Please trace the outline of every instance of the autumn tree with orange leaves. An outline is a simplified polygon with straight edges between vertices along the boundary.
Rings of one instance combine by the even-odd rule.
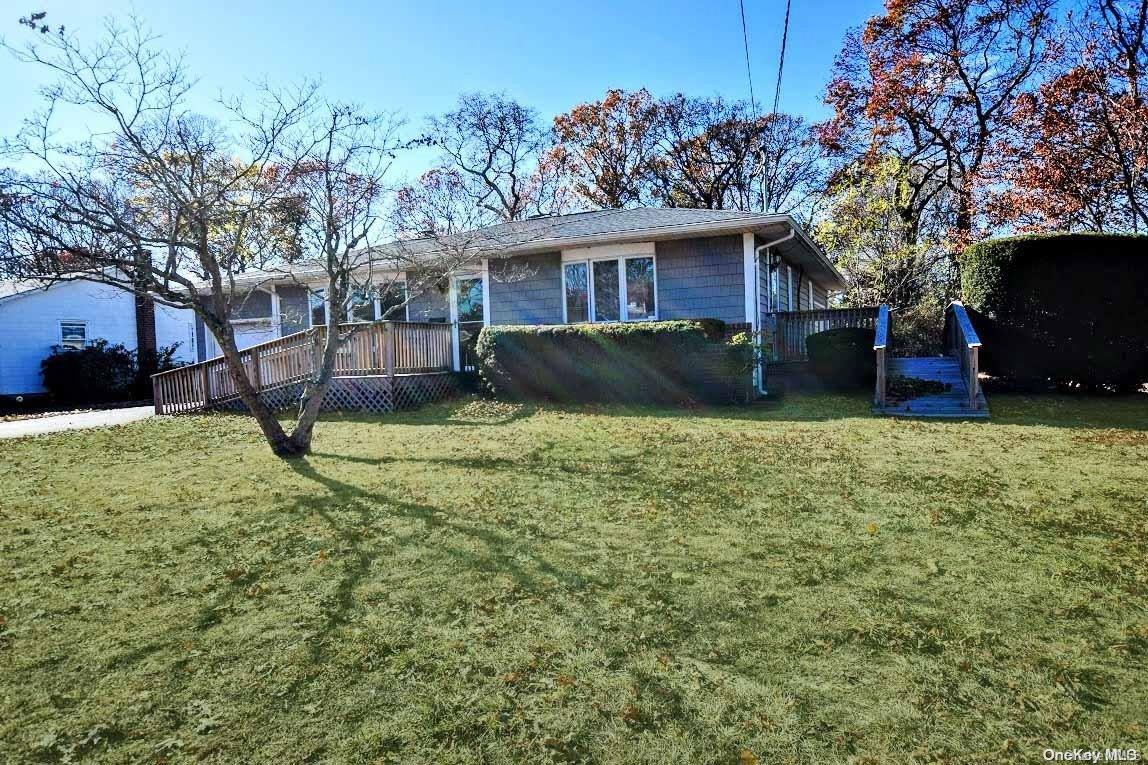
[[[1057,74],[1033,92],[1021,95],[1014,111],[1012,130],[1004,134],[1000,143],[1001,184],[990,208],[998,223],[1030,231],[1071,230],[1148,232],[1148,105],[1145,98],[1148,74],[1148,0],[1126,3],[1109,0],[1096,0],[1083,16],[1069,19],[1067,44]]]
[[[976,238],[983,223],[979,207],[989,179],[991,152],[998,136],[1010,126],[1019,95],[1037,80],[1054,51],[1054,0],[886,0],[885,13],[869,20],[862,30],[850,37],[836,63],[834,76],[827,89],[827,101],[835,113],[821,129],[823,143],[848,168],[860,161],[883,163],[892,155],[924,193],[913,214],[924,214],[935,191],[942,188],[953,196],[952,219],[948,222],[951,263],[950,286],[956,282],[958,264],[955,255],[961,245]]]
[[[569,176],[574,192],[592,206],[606,208],[620,208],[644,203],[650,199],[650,173],[654,162],[657,138],[655,130],[658,120],[658,106],[653,96],[645,89],[629,92],[612,88],[600,101],[581,104],[554,119],[554,128],[557,144],[551,154],[553,162]]]

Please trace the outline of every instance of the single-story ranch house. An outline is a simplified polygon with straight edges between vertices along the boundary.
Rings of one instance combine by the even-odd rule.
[[[749,331],[761,338],[765,365],[755,369],[753,382],[759,394],[806,376],[807,337],[832,328],[851,327],[872,330],[876,370],[874,411],[895,415],[981,417],[988,415],[978,376],[979,340],[958,300],[946,309],[945,357],[901,358],[892,353],[889,306],[829,308],[830,295],[847,287],[843,275],[789,215],[720,210],[639,208],[604,210],[515,221],[446,237],[397,242],[363,251],[363,264],[374,272],[347,304],[334,309],[325,298],[326,273],[303,265],[284,270],[248,272],[234,277],[242,298],[231,317],[248,379],[273,407],[290,408],[313,367],[317,345],[333,309],[341,323],[365,322],[340,351],[325,407],[387,411],[428,401],[448,393],[457,372],[475,370],[474,343],[482,327],[715,319],[724,322],[727,333]],[[240,405],[237,388],[213,338],[197,320],[196,333],[200,363],[153,377],[157,412],[174,413]],[[888,379],[915,378],[941,381],[944,391],[917,397],[888,396]]]
[[[425,289],[390,319],[450,324],[456,371],[467,367],[467,340],[488,325],[527,325],[710,318],[758,330],[774,313],[827,307],[829,293],[845,288],[843,276],[790,216],[714,210],[641,208],[604,210],[505,223],[481,230],[482,243],[470,265],[454,273],[441,289]],[[238,277],[237,286],[253,290],[233,321],[240,349],[325,323],[322,271],[299,268],[287,273],[255,272]],[[392,295],[360,295],[347,310],[347,321],[371,321],[382,317],[393,302],[405,299],[397,289]],[[199,321],[196,329],[201,361],[219,355],[217,344]],[[437,246],[435,239],[406,243],[414,253]]]

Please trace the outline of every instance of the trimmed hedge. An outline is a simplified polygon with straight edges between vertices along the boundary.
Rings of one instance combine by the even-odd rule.
[[[813,334],[806,338],[806,346],[811,370],[828,387],[836,389],[853,389],[874,385],[876,377],[876,361],[873,346],[875,333],[872,329],[841,327]]]
[[[1049,382],[1095,389],[1131,390],[1148,381],[1148,242],[1148,237],[1079,234],[1019,237],[986,241],[966,249],[962,257],[962,292],[982,341],[981,368],[988,374],[1015,383]]]
[[[517,399],[539,399],[567,402],[664,403],[679,404],[695,402],[722,403],[746,398],[750,390],[749,346],[722,343],[724,324],[709,320],[646,322],[627,324],[597,324],[526,326],[493,326],[482,329],[476,345],[480,374],[486,386],[496,395]]]

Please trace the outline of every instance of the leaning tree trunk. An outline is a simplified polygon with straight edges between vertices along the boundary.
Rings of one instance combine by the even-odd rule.
[[[298,418],[290,436],[292,443],[298,454],[305,454],[310,450],[314,426],[320,413],[322,404],[332,379],[336,355],[341,341],[337,324],[328,327],[322,351],[314,374],[305,384],[300,400]]]
[[[278,419],[253,386],[248,378],[240,353],[230,333],[223,333],[223,337],[217,336],[220,348],[241,400],[255,419],[274,454],[280,457],[293,457],[301,454],[294,442],[284,430]]]

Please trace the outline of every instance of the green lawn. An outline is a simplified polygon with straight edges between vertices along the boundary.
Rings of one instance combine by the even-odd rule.
[[[1148,398],[1108,400],[993,396],[991,423],[945,423],[875,419],[862,399],[821,396],[734,410],[540,409],[461,401],[391,418],[336,417],[318,426],[315,456],[292,465],[272,458],[247,419],[230,416],[163,418],[114,429],[0,443],[0,762],[417,763],[442,762],[767,763],[1039,762],[1043,747],[1148,747]]]

